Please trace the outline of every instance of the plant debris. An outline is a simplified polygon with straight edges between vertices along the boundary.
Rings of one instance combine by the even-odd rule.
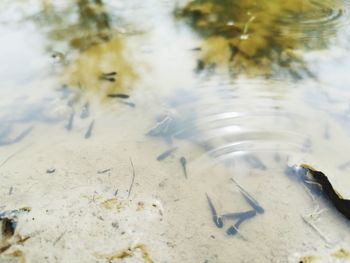
[[[134,184],[135,176],[135,171],[133,163],[131,158],[130,157],[130,161],[132,168],[132,179],[128,192],[128,198],[129,198]]]
[[[310,166],[306,164],[303,164],[299,166],[307,171],[306,176],[307,180],[303,180],[308,186],[310,183],[310,178],[307,177],[307,174],[311,175],[311,180],[318,184],[322,191],[335,207],[336,209],[348,219],[350,220],[350,200],[344,199],[342,197],[339,193],[335,190],[325,174],[321,172],[316,170]]]
[[[119,211],[120,209],[124,208],[124,204],[121,202],[117,200],[119,199],[115,198],[111,198],[106,200],[101,203],[100,202],[100,207],[102,208],[112,210],[110,209],[115,209]]]
[[[95,256],[99,259],[105,259],[110,263],[115,260],[122,260],[126,258],[134,257],[137,250],[139,250],[145,263],[154,263],[154,261],[152,260],[146,247],[144,244],[137,244],[137,245],[133,247],[129,247],[126,249],[121,250],[111,254],[101,254],[95,253]]]
[[[343,249],[339,249],[338,251],[332,253],[331,256],[341,259],[350,259],[350,252]]]

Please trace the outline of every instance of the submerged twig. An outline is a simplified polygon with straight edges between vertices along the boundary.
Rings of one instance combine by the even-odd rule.
[[[128,194],[128,198],[130,197],[131,191],[133,187],[135,178],[135,171],[133,163],[131,158],[130,157],[130,162],[132,167],[133,175],[132,174],[132,179],[129,189]]]
[[[0,168],[1,167],[5,164],[12,158],[17,154],[22,151],[29,147],[31,144],[27,145],[26,146],[21,148],[10,155],[0,164]]]
[[[324,235],[318,227],[305,217],[306,216],[301,215],[302,218],[305,223],[306,223],[314,229],[322,238],[323,239],[329,244],[331,243],[328,238]]]
[[[312,179],[316,181],[314,182],[321,186],[323,192],[326,196],[340,213],[344,215],[349,221],[350,219],[350,200],[346,199],[345,199],[335,190],[325,174],[321,172],[316,170],[310,166],[302,163],[301,167],[307,171],[312,177]]]
[[[57,239],[53,242],[53,246],[55,246],[62,238],[66,233],[68,231],[64,231],[63,233],[58,236],[58,238],[55,238]]]

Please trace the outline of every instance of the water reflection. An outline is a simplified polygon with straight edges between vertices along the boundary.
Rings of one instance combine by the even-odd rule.
[[[63,82],[71,86],[91,90],[97,90],[106,93],[131,87],[133,83],[137,78],[137,74],[134,69],[132,51],[126,46],[126,40],[118,31],[123,24],[120,19],[113,16],[108,12],[108,8],[102,0],[80,0],[62,4],[58,4],[51,1],[44,1],[40,10],[31,18],[38,24],[40,29],[44,31],[48,38],[48,45],[47,49],[51,54],[55,61],[64,65],[63,74]],[[99,75],[108,72],[117,72],[117,78],[113,81],[101,81]]]
[[[268,76],[286,74],[286,72],[295,79],[313,75],[309,71],[301,53],[296,50],[307,48],[324,48],[345,19],[345,12],[338,1],[305,1],[301,0],[285,1],[255,1],[251,0],[245,1],[228,0],[224,1],[217,0],[195,0],[183,7],[177,9],[175,13],[177,18],[184,19],[203,40],[200,46],[194,50],[200,52],[197,71],[214,67],[218,65],[228,65],[233,74],[244,73],[254,75],[263,75]]]

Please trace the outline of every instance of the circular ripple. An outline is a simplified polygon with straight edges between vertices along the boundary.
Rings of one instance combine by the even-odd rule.
[[[302,38],[324,38],[336,33],[339,29],[344,27],[349,24],[349,3],[344,1],[307,1],[308,7],[303,10],[286,10],[284,16],[278,21],[283,28],[281,35],[288,35],[292,34],[297,35]]]

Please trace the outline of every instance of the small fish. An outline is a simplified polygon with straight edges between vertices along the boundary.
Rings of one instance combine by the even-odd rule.
[[[304,142],[301,150],[302,152],[306,152],[308,153],[312,152],[312,142],[310,138],[306,138]]]
[[[111,82],[115,82],[116,79],[113,77],[100,77],[101,80],[106,80]]]
[[[88,102],[86,103],[84,104],[86,105],[84,105],[82,110],[80,116],[81,119],[85,119],[85,118],[89,117],[90,113],[89,104]]]
[[[51,56],[53,59],[55,63],[64,63],[65,61],[65,55],[61,52],[54,52]]]
[[[9,190],[9,193],[7,194],[11,195],[13,191],[13,187],[11,186]]]
[[[241,193],[245,199],[254,210],[255,208],[255,211],[261,214],[264,213],[264,209],[260,206],[256,200],[250,196],[247,192],[242,192],[241,190]]]
[[[104,80],[106,80],[111,82],[115,82],[115,80],[116,80],[114,76],[118,75],[116,74],[118,73],[114,71],[112,72],[106,73],[102,73],[99,77],[99,79]]]
[[[210,209],[214,223],[218,228],[222,228],[223,226],[223,222],[221,217],[217,215],[216,209],[215,208],[209,196],[208,195],[207,193],[206,195]]]
[[[66,129],[70,131],[71,129],[72,131],[74,119],[75,114],[73,111],[70,115],[69,120],[68,118],[68,122],[66,126]]]
[[[159,120],[155,126],[150,129],[146,135],[149,136],[155,136],[155,137],[159,136],[163,136],[167,135],[167,133],[172,122],[172,118],[168,116],[164,116],[163,118]]]
[[[177,150],[177,147],[172,147],[174,148],[169,148],[171,149],[167,150],[159,155],[157,158],[158,161],[161,161],[165,159],[170,156],[173,152]]]
[[[94,126],[94,119],[90,124],[87,131],[86,132],[84,137],[86,138],[84,139],[87,139],[91,137],[93,128]]]
[[[240,190],[241,193],[245,199],[254,210],[255,208],[255,211],[261,214],[264,213],[264,210],[254,198],[245,190],[232,178],[231,179],[236,185]]]
[[[205,62],[202,60],[197,60],[197,66],[195,70],[196,73],[199,73],[205,69]]]
[[[120,103],[127,105],[133,108],[135,108],[136,104],[135,106],[135,103],[132,102],[120,101]]]
[[[128,99],[130,96],[126,94],[116,93],[112,93],[114,94],[108,94],[107,96],[111,98],[117,98]]]
[[[331,136],[330,129],[328,124],[326,124],[324,133],[324,137],[326,140],[330,140]]]
[[[245,156],[244,155],[244,159],[251,167],[255,169],[265,170],[268,168],[265,165],[260,159],[253,155],[250,154]]]
[[[256,215],[256,210],[248,210],[250,211],[242,212],[229,213],[221,215],[222,218],[225,219],[236,219],[249,218]]]
[[[227,229],[226,233],[229,235],[235,235],[238,231],[239,226],[245,221],[255,216],[257,214],[250,211],[247,212],[246,211],[246,216],[241,218],[242,219],[240,219],[233,225]],[[247,213],[249,212],[251,212],[252,213]]]
[[[187,175],[187,171],[186,166],[187,162],[185,158],[186,157],[181,157],[180,160],[180,162],[182,166],[184,175],[186,179],[188,178]]]
[[[117,72],[113,71],[113,72],[106,73],[102,73],[101,76],[113,76],[117,75]]]
[[[229,61],[233,61],[234,57],[239,53],[239,48],[231,43],[229,43],[229,45],[230,53],[231,53]]]
[[[281,157],[279,153],[276,153],[275,152],[274,157],[275,162],[279,163],[281,161]]]
[[[107,172],[111,171],[111,168],[107,168],[109,169],[99,170],[96,172],[99,174],[103,174]]]
[[[47,168],[46,173],[50,174],[55,172],[57,170],[53,167],[52,167],[48,169]]]

